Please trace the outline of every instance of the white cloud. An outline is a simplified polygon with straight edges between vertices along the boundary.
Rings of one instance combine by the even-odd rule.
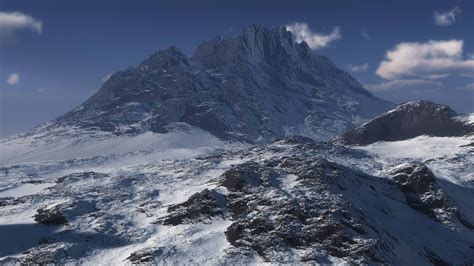
[[[365,63],[361,65],[354,65],[348,64],[347,66],[351,71],[355,73],[366,72],[368,70],[369,66],[369,64],[367,63]]]
[[[342,37],[339,27],[335,27],[333,31],[329,34],[325,35],[321,33],[314,33],[309,29],[308,24],[304,23],[293,23],[293,24],[285,26],[287,30],[292,32],[293,35],[298,43],[305,41],[311,49],[319,49],[328,46],[332,42],[336,40],[341,39]]]
[[[40,88],[36,90],[38,93],[44,93],[47,91],[45,89],[41,88]]]
[[[474,76],[474,59],[462,59],[463,49],[463,40],[449,40],[447,41],[429,41],[424,43],[412,42],[400,43],[392,50],[387,51],[385,60],[381,62],[375,73],[383,78],[392,80],[397,79],[417,78],[434,79],[444,77],[455,74],[465,76]]]
[[[9,85],[15,85],[19,83],[20,81],[20,77],[18,73],[11,73],[8,77],[6,81]]]
[[[109,74],[105,75],[102,79],[102,82],[105,83],[112,75],[113,74]]]
[[[419,79],[408,79],[406,80],[393,80],[381,82],[380,84],[366,84],[365,86],[369,91],[376,92],[390,91],[402,89],[417,89],[429,87],[432,88],[436,88],[440,87],[444,85],[442,82],[429,80]]]
[[[453,9],[443,12],[441,12],[435,11],[433,15],[436,25],[443,26],[448,26],[454,24],[457,16],[461,13],[461,9],[458,7],[454,7]]]
[[[26,14],[19,12],[0,12],[0,46],[13,39],[18,32],[24,30],[30,30],[39,34],[41,34],[43,29],[42,22]]]

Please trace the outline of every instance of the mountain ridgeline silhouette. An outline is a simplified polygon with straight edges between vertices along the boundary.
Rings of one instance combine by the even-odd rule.
[[[360,123],[389,109],[393,105],[370,94],[359,82],[344,71],[339,69],[326,57],[313,52],[305,42],[296,43],[291,33],[283,27],[272,29],[254,25],[244,29],[238,36],[228,39],[217,37],[199,45],[193,56],[188,57],[174,46],[155,53],[138,65],[113,74],[96,94],[79,107],[53,121],[52,126],[75,126],[88,129],[98,129],[119,134],[131,134],[149,131],[164,133],[179,122],[203,129],[222,139],[234,139],[252,142],[265,141],[284,135],[303,135],[322,140],[329,139]]]

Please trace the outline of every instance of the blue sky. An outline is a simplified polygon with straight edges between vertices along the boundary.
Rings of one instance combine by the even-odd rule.
[[[155,51],[174,45],[190,56],[198,44],[217,35],[231,37],[239,33],[242,28],[250,24],[261,24],[270,27],[291,25],[295,36],[314,42],[314,52],[329,56],[335,64],[349,72],[377,96],[395,102],[419,99],[426,99],[448,104],[459,112],[474,112],[474,7],[474,1],[262,1],[178,1],[174,2],[144,1],[8,1],[0,0],[0,137],[24,131],[53,118],[79,105],[99,88],[107,75],[137,64]]]

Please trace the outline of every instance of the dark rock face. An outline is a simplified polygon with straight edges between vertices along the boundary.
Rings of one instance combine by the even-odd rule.
[[[227,171],[223,175],[223,179],[221,185],[225,187],[231,191],[237,191],[241,190],[246,186],[258,186],[261,182],[258,176],[258,163],[248,162],[250,163],[245,163],[237,166]]]
[[[64,263],[74,263],[74,261],[71,257],[68,251],[69,251],[70,245],[65,244],[61,243],[41,243],[39,246],[25,251],[22,253],[24,256],[20,258],[16,257],[8,257],[4,259],[0,259],[0,264],[5,265],[49,265],[58,264],[58,261],[62,261]]]
[[[223,217],[224,214],[222,206],[223,202],[223,196],[214,191],[205,190],[191,196],[188,200],[182,203],[172,206],[168,208],[169,216],[163,220],[163,225],[176,225],[184,223],[189,223],[202,222],[208,219],[215,217]]]
[[[399,166],[391,170],[390,173],[399,186],[400,189],[405,195],[408,206],[425,214],[432,219],[448,226],[454,227],[458,221],[467,228],[474,231],[474,225],[459,211],[454,202],[443,190],[437,183],[436,178],[432,172],[424,165],[420,163],[413,163]]]
[[[96,179],[103,178],[107,177],[107,175],[102,173],[92,172],[84,172],[80,173],[75,173],[63,176],[60,177],[56,179],[56,183],[60,184],[65,183],[72,182],[83,179],[88,178],[92,178]]]
[[[422,135],[437,136],[462,136],[474,133],[474,125],[466,123],[457,117],[460,115],[447,106],[425,101],[417,101],[400,105],[395,109],[385,113],[344,134],[336,140],[343,143],[353,145],[365,145],[380,141],[393,141],[409,139]]]
[[[372,230],[363,226],[363,217],[350,207],[349,203],[341,201],[336,197],[325,197],[321,195],[325,192],[340,190],[342,186],[330,184],[345,175],[339,165],[321,159],[314,161],[308,161],[295,158],[283,158],[282,160],[267,162],[263,164],[247,163],[236,166],[222,175],[222,185],[228,188],[231,192],[227,195],[229,212],[234,222],[225,232],[228,241],[237,248],[245,250],[252,249],[268,262],[286,262],[282,254],[293,248],[307,250],[307,255],[301,259],[307,262],[314,261],[311,250],[323,250],[333,256],[360,262],[366,261],[384,262],[379,256],[383,251],[384,244],[374,238]],[[290,190],[278,181],[285,175],[294,175],[294,187]],[[292,190],[307,194],[304,198],[292,194]]]
[[[142,250],[136,251],[130,254],[130,256],[126,259],[128,260],[132,263],[137,264],[141,264],[146,263],[152,261],[154,257],[161,255],[163,251],[159,249],[158,250],[150,249],[144,249]]]
[[[391,171],[393,178],[401,187],[404,191],[413,192],[417,194],[422,194],[431,190],[436,186],[436,180],[432,172],[424,165],[420,163],[414,163],[412,164],[403,165]]]
[[[299,44],[294,41],[290,32],[283,27],[276,29],[269,29],[259,26],[250,26],[237,37],[230,39],[215,38],[200,45],[193,56],[189,58],[174,47],[156,53],[137,66],[112,75],[99,91],[78,108],[53,121],[52,126],[68,125],[114,132],[118,134],[130,134],[151,130],[155,132],[167,132],[171,123],[184,122],[209,132],[221,138],[251,141],[262,141],[289,134],[303,134],[320,139],[328,139],[353,126],[358,118],[370,118],[390,108],[390,104],[373,96],[357,81],[345,72],[337,68],[328,58],[313,53],[304,42]]]
[[[426,248],[425,251],[425,255],[428,259],[432,265],[441,266],[447,266],[452,265],[441,258],[437,255],[435,254],[430,250]]]
[[[54,225],[54,226],[66,224],[68,222],[64,214],[59,205],[52,208],[42,208],[38,209],[36,214],[34,216],[34,220],[38,223],[46,225]]]
[[[369,227],[365,226],[363,215],[335,194],[343,188],[339,180],[345,176],[343,167],[323,159],[313,160],[305,160],[301,158],[282,158],[281,160],[269,161],[262,163],[248,162],[237,165],[222,174],[219,184],[230,192],[221,200],[216,200],[211,191],[207,190],[195,194],[183,203],[169,208],[169,215],[164,224],[173,225],[200,222],[211,217],[230,219],[234,221],[225,232],[226,238],[236,248],[228,252],[243,254],[253,251],[269,262],[286,262],[284,254],[293,248],[307,250],[307,255],[301,260],[308,262],[315,261],[313,255],[316,250],[322,250],[335,257],[344,258],[354,262],[384,262],[383,257],[388,247],[376,238],[376,233]],[[294,175],[294,184],[284,184],[280,181],[288,175]],[[225,202],[220,207],[218,202]]]
[[[170,247],[148,248],[143,248],[131,253],[124,261],[128,261],[133,264],[144,265],[155,265],[157,262],[153,260],[159,256],[167,257],[168,256],[176,252],[176,248],[173,246],[168,246]],[[165,261],[160,261],[165,263],[167,262]]]
[[[56,226],[66,224],[75,219],[79,216],[95,212],[97,210],[95,202],[92,201],[76,200],[69,204],[61,204],[53,206],[48,206],[37,209],[37,211],[33,218],[38,223],[46,225],[52,225]],[[82,173],[78,175],[79,177]]]

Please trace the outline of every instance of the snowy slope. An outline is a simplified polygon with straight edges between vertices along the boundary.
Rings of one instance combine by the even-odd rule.
[[[159,158],[168,159],[173,159],[175,152],[179,156],[187,150],[192,155],[197,153],[200,149],[204,149],[208,147],[218,147],[226,144],[209,133],[197,128],[192,127],[186,124],[178,123],[166,134],[154,133],[150,131],[134,135],[118,135],[108,132],[96,130],[86,130],[79,128],[63,127],[45,131],[42,127],[36,130],[42,133],[27,134],[16,136],[6,139],[0,141],[0,162],[5,163],[34,162],[65,159],[72,159],[102,155],[116,156],[139,151],[149,153],[154,152],[153,156],[157,156],[157,152],[167,152]]]
[[[284,262],[350,263],[429,264],[443,261],[456,264],[472,263],[474,259],[472,251],[474,211],[471,204],[474,193],[472,170],[472,139],[463,138],[449,139],[424,137],[409,141],[426,147],[415,153],[403,153],[405,142],[380,143],[355,149],[303,138],[284,139],[269,145],[251,146],[210,141],[207,147],[203,144],[179,153],[173,147],[146,149],[109,154],[43,161],[40,157],[25,156],[23,161],[4,163],[1,168],[0,215],[0,237],[16,239],[11,243],[3,242],[0,250],[1,262],[45,263],[76,262],[91,264],[157,263],[197,263],[202,264]],[[405,172],[416,179],[401,182]],[[382,152],[387,145],[397,153]],[[423,160],[433,174],[417,161]],[[421,170],[410,172],[411,166]],[[158,138],[178,138],[173,135]],[[419,190],[410,190],[413,185]]]

